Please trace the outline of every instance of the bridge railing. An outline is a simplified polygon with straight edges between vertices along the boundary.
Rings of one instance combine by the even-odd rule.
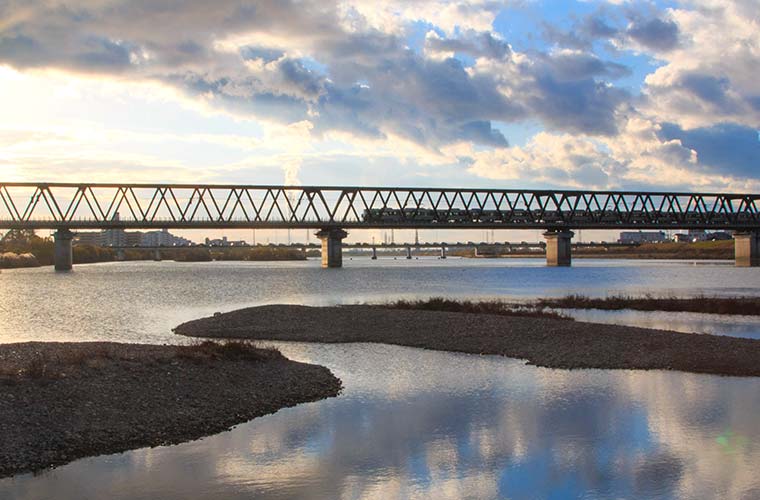
[[[140,227],[188,228],[193,227],[448,227],[530,228],[553,227],[589,228],[675,228],[760,229],[760,194],[518,190],[280,186],[99,184],[0,183],[0,228],[48,228],[68,226],[73,228]]]

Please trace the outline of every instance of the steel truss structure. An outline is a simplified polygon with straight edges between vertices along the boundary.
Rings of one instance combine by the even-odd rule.
[[[203,228],[431,228],[534,229],[691,229],[760,230],[760,194],[685,193],[611,191],[518,190],[358,187],[126,184],[15,183],[0,183],[0,229],[139,229],[162,228],[190,229]]]

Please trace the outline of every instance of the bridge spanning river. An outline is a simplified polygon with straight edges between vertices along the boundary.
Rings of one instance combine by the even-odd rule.
[[[545,229],[548,265],[569,265],[573,229],[698,229],[735,231],[737,266],[760,266],[760,194],[553,190],[522,190],[421,188],[154,184],[0,183],[0,229],[56,229],[56,269],[71,269],[72,229],[254,229],[311,228],[322,241],[323,267],[342,266],[342,242],[348,229]]]

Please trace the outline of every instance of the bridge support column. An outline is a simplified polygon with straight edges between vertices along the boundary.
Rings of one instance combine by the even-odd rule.
[[[68,229],[60,229],[54,233],[54,267],[56,271],[70,271],[73,267],[73,252],[72,241],[75,234]]]
[[[445,246],[441,246],[441,250],[440,257],[442,259],[446,259],[447,257],[446,248]]]
[[[372,250],[371,260],[377,260],[377,253],[376,246],[375,248],[373,245]]]
[[[543,234],[546,240],[546,256],[547,266],[571,266],[571,240],[574,235],[573,231],[563,230],[549,230]]]
[[[738,267],[760,267],[760,231],[749,231],[745,232],[737,232],[734,234],[735,246],[735,265]]]
[[[162,257],[160,249],[155,249],[154,251],[154,255],[153,260],[157,262],[160,262],[162,259]]]
[[[123,248],[119,248],[116,253],[116,260],[120,262],[125,261],[126,259],[126,254],[124,249]]]
[[[411,246],[407,246],[406,249],[406,259],[411,260],[412,258],[412,251]]]
[[[321,229],[315,234],[321,241],[322,268],[338,268],[342,267],[342,240],[348,236],[347,232],[339,228]]]

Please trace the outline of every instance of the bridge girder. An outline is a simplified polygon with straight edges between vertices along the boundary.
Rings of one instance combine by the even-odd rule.
[[[288,186],[262,186],[151,184],[0,183],[0,229],[7,229],[271,229],[296,228],[321,229],[549,229],[679,229],[760,230],[760,194],[552,190],[505,190],[483,189]]]

